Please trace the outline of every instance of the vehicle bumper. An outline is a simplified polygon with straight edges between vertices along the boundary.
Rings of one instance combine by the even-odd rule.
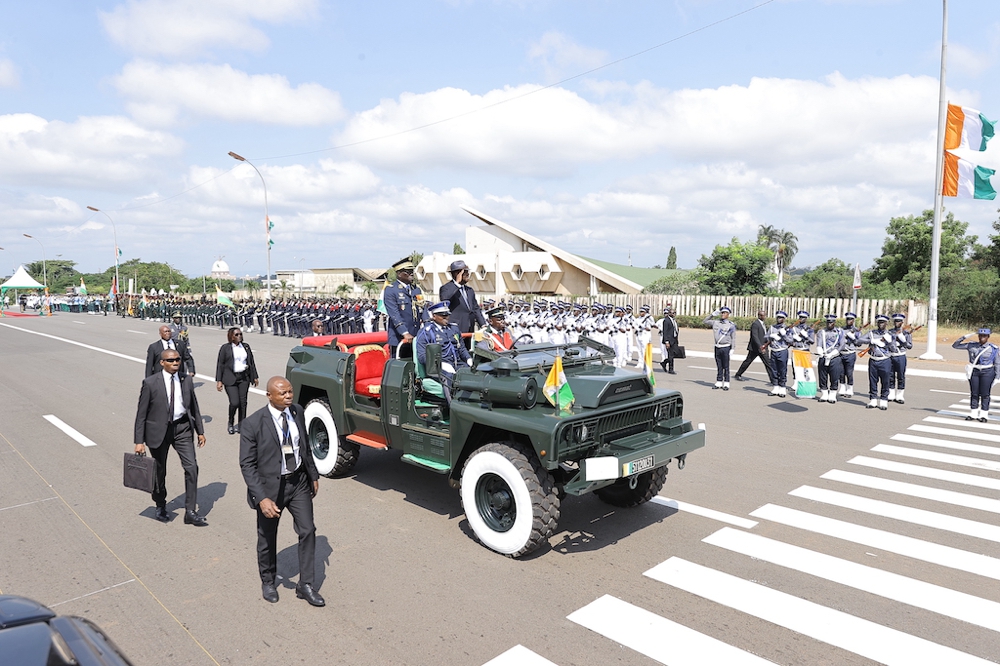
[[[618,479],[642,473],[668,465],[671,460],[676,459],[683,460],[687,453],[705,446],[705,430],[698,429],[678,434],[670,434],[656,431],[640,433],[614,442],[606,455],[582,459],[580,463],[580,473],[564,488],[567,493],[578,495],[609,485]]]

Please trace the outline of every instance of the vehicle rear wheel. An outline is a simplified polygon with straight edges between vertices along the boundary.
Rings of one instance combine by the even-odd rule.
[[[488,548],[512,558],[522,556],[536,549],[554,533],[560,514],[560,503],[552,476],[543,468],[530,448],[514,442],[489,443],[478,449],[468,458],[462,471],[461,488],[461,499],[466,516],[478,540]]]
[[[595,491],[599,499],[608,504],[619,507],[634,507],[647,502],[657,495],[664,485],[667,475],[667,466],[663,466],[631,477],[618,479],[614,484]]]
[[[309,448],[318,471],[321,475],[331,478],[346,475],[357,462],[360,446],[338,436],[337,428],[330,409],[329,402],[323,397],[308,402],[304,412]]]

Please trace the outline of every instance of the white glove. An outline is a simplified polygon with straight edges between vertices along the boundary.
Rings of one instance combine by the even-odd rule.
[[[886,342],[891,342],[892,340],[892,335],[888,333],[887,333],[883,336]]]
[[[721,311],[717,309],[712,312],[712,316],[715,317],[716,317],[720,316],[721,312]]]
[[[801,341],[802,337],[800,332],[796,331],[793,336],[793,340],[797,341]]]
[[[873,339],[872,341],[875,346],[882,348],[880,347],[885,347],[885,343],[883,340],[879,339]]]
[[[471,358],[467,359],[467,361],[468,367],[471,367],[473,364],[473,362]]]
[[[846,337],[852,341],[856,339],[856,337],[854,333],[849,331],[846,333]]]
[[[777,341],[780,339],[780,335],[776,332],[772,333],[769,336],[772,340]]]
[[[906,338],[904,334],[899,334],[898,333],[897,338],[900,343],[904,343],[906,342]]]

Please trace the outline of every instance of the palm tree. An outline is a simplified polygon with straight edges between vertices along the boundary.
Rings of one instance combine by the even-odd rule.
[[[362,284],[363,293],[369,297],[374,296],[378,292],[379,288],[377,284],[373,281],[367,281]]]
[[[338,297],[344,298],[352,291],[352,287],[346,283],[342,283],[336,288],[335,292]]]
[[[780,291],[783,284],[783,276],[786,269],[797,252],[797,237],[791,232],[776,228],[772,226],[761,224],[758,229],[758,243],[765,245],[774,253],[774,262],[773,267],[776,277],[776,288]]]

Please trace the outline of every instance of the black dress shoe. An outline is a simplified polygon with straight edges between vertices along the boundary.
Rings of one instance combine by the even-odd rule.
[[[229,435],[235,434],[235,428],[234,426],[231,422],[228,426],[227,430]]]
[[[193,511],[186,511],[184,518],[184,523],[197,526],[207,526],[208,524],[205,518],[197,513]]]
[[[161,522],[166,523],[170,522],[171,518],[170,514],[166,510],[165,506],[160,506],[156,508],[155,519]]]
[[[746,379],[741,376],[737,375],[733,377],[735,380],[740,382],[747,381]]]
[[[674,375],[678,374],[672,369],[671,369],[666,372],[669,374]]]
[[[296,587],[296,596],[299,598],[305,599],[309,604],[317,607],[321,607],[325,606],[325,601],[321,595],[313,589],[310,584],[302,584],[297,586]]]
[[[966,416],[965,419],[967,421],[972,421],[976,419],[970,415],[968,416]]]
[[[240,425],[238,422],[234,427],[234,434],[239,434],[240,432]]]
[[[664,361],[663,360],[660,364],[661,367],[663,371],[667,371],[667,363]]]
[[[262,595],[264,599],[270,603],[277,603],[279,600],[277,589],[273,583],[262,583]]]

